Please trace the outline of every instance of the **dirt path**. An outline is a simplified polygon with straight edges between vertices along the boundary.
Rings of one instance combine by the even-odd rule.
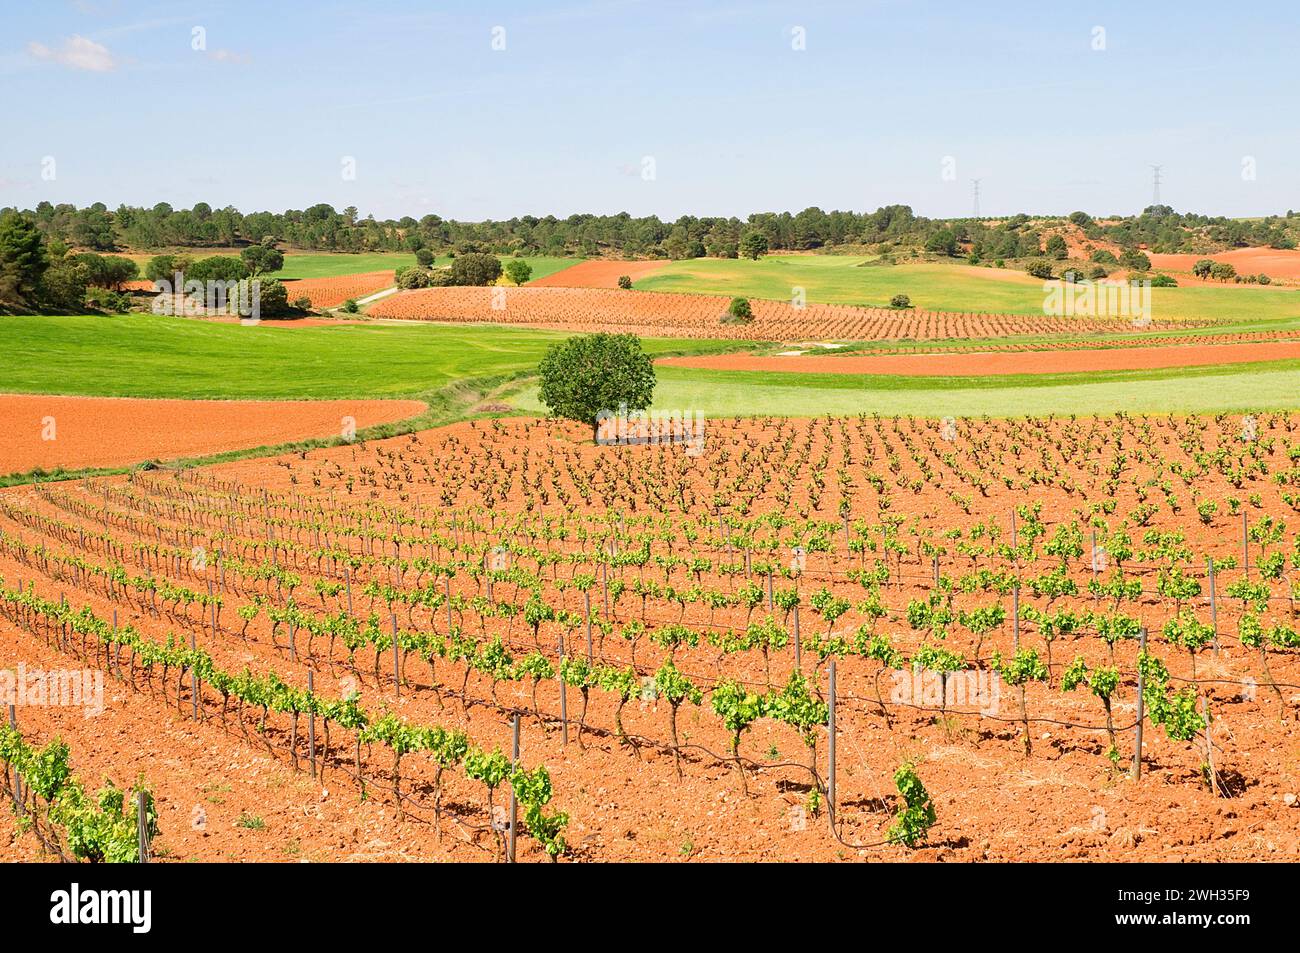
[[[0,474],[40,469],[122,466],[148,460],[196,456],[340,434],[350,419],[355,430],[410,417],[426,410],[423,401],[406,400],[257,401],[171,400],[20,395],[0,395],[0,417],[9,423],[0,433]]]
[[[1122,348],[1124,349],[942,354],[849,356],[757,356],[741,354],[660,359],[662,365],[720,370],[847,374],[870,374],[912,376],[966,376],[1040,374],[1120,370],[1139,370],[1249,363],[1300,358],[1300,342],[1263,342],[1243,344]]]

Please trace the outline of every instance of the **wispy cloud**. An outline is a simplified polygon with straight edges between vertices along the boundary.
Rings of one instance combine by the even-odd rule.
[[[64,41],[61,47],[55,49],[35,41],[29,42],[27,46],[28,53],[35,58],[58,63],[69,68],[97,72],[106,72],[115,69],[117,63],[111,52],[104,46],[79,35],[74,35]]]

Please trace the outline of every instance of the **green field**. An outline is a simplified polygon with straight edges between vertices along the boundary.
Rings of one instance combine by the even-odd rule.
[[[322,278],[393,269],[417,264],[413,253],[365,253],[359,254],[312,252],[299,253],[286,253],[284,267],[281,272],[274,274],[274,278],[293,279]],[[532,267],[534,280],[576,264],[584,259],[538,256],[524,258]],[[449,265],[451,257],[441,256],[435,259],[435,266]],[[505,257],[501,259],[503,265],[512,259]]]
[[[1300,360],[1260,365],[1095,374],[970,378],[925,378],[713,371],[672,367],[659,367],[654,406],[665,410],[698,411],[708,417],[769,415],[778,416],[812,416],[828,414],[861,414],[943,416],[1091,415],[1118,412],[1206,412],[1285,409],[1300,406]],[[533,385],[509,398],[520,410],[544,414]]]
[[[0,316],[0,348],[7,356],[2,391],[12,393],[47,393],[125,397],[201,398],[341,398],[422,396],[457,382],[513,377],[533,370],[550,344],[568,335],[558,332],[490,326],[460,327],[433,324],[357,325],[293,328],[223,324],[171,317],[137,314],[118,316]],[[736,349],[734,342],[663,339],[647,339],[643,347],[652,355],[719,352]]]
[[[661,271],[636,281],[637,290],[713,294],[789,301],[797,288],[803,288],[808,302],[877,306],[886,306],[895,294],[906,294],[915,308],[938,311],[1041,314],[1044,302],[1043,282],[1021,272],[953,263],[930,262],[883,266],[870,257],[817,255],[770,255],[757,260],[699,259],[668,262]],[[1221,287],[1202,286],[1152,290],[1152,309],[1154,318],[1276,319],[1300,316],[1300,289],[1232,285]]]

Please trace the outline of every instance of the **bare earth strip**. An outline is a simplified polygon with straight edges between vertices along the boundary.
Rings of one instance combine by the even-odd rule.
[[[72,397],[36,395],[0,395],[0,418],[7,424],[0,431],[0,473],[26,472],[38,467],[45,469],[122,466],[147,460],[196,456],[341,434],[351,417],[356,430],[417,415],[426,409],[424,402],[412,400],[251,401],[183,400]]]
[[[668,261],[623,261],[589,260],[574,265],[528,283],[533,287],[603,288],[610,289],[617,288],[618,277],[626,275],[634,282],[658,271],[666,265]]]
[[[916,376],[969,376],[1039,374],[1190,367],[1300,359],[1300,342],[1266,342],[1262,343],[1085,350],[943,354],[853,356],[810,356],[798,355],[765,357],[742,354],[660,359],[659,364],[716,370]]]

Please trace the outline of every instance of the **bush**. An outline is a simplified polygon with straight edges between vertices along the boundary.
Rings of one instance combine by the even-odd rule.
[[[135,279],[139,274],[139,267],[132,259],[116,256],[104,256],[93,253],[84,253],[75,256],[74,261],[85,266],[88,284],[92,287],[109,289],[120,291],[123,283]]]
[[[501,261],[491,255],[475,252],[457,256],[451,267],[451,274],[456,285],[484,286],[494,284],[502,273]]]
[[[347,299],[340,308],[342,312],[350,314],[355,314],[359,312],[359,307],[355,299]]]
[[[1215,280],[1226,281],[1233,279],[1236,275],[1236,271],[1234,266],[1228,263],[1213,262],[1208,275]]]
[[[1106,249],[1095,249],[1090,256],[1090,260],[1096,263],[1114,265],[1118,264],[1118,260],[1114,254]]]
[[[1151,287],[1177,287],[1178,285],[1176,280],[1170,276],[1162,274],[1157,274],[1151,280]]]
[[[415,251],[415,257],[418,265],[422,268],[427,269],[431,268],[435,259],[433,252],[426,248],[420,248]]]
[[[312,306],[310,297],[305,296],[300,296],[292,300],[291,305],[293,308],[301,311],[310,311]]]
[[[90,306],[111,313],[125,313],[130,311],[132,302],[130,295],[103,287],[92,287],[87,290],[85,301]]]
[[[1204,258],[1206,259],[1200,259],[1194,263],[1192,270],[1194,275],[1203,279],[1208,278],[1215,263],[1212,259]]]
[[[890,300],[890,307],[897,309],[907,309],[911,307],[910,296],[903,294],[895,294]]]
[[[403,270],[396,278],[396,286],[401,289],[408,290],[425,288],[429,286],[430,282],[429,272],[417,267],[411,267]]]
[[[450,268],[437,268],[429,272],[428,277],[428,287],[446,287],[457,284]]]
[[[1026,271],[1030,276],[1045,280],[1052,278],[1052,271],[1050,263],[1042,259],[1036,259],[1029,262],[1026,267]]]
[[[617,285],[619,289],[629,290],[633,288],[632,279],[627,275],[620,275],[617,280]]]
[[[726,314],[723,319],[724,323],[747,323],[753,320],[752,306],[747,298],[736,297],[731,300]]]
[[[1092,280],[1099,280],[1107,277],[1109,273],[1106,268],[1099,264],[1095,264],[1087,271],[1087,277]]]
[[[36,301],[43,310],[80,313],[84,310],[88,284],[85,267],[71,260],[65,260],[50,265],[39,279],[36,290]]]
[[[1045,248],[1046,254],[1053,259],[1058,260],[1065,260],[1068,256],[1068,247],[1063,237],[1059,234],[1053,234],[1048,238]]]
[[[640,341],[635,335],[598,333],[569,338],[550,347],[539,366],[539,397],[551,414],[590,425],[595,438],[602,412],[616,412],[624,403],[629,410],[644,410],[651,404],[655,383],[655,375],[651,359],[643,352]]]
[[[1267,285],[1271,283],[1271,278],[1267,274],[1261,273],[1257,276],[1257,280],[1260,285]]]
[[[262,278],[248,279],[241,283],[241,295],[244,283],[255,284],[258,290],[259,317],[270,317],[285,314],[289,312],[288,293],[286,287],[281,281],[274,279]]]
[[[1150,259],[1143,253],[1139,249],[1126,249],[1119,258],[1119,263],[1126,268],[1136,271],[1149,271],[1151,267]]]

